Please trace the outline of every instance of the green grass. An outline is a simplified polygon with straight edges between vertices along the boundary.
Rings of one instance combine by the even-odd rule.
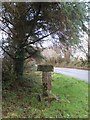
[[[3,104],[2,108],[3,112],[3,118],[88,118],[88,84],[84,82],[77,79],[73,78],[58,74],[53,74],[52,87],[52,93],[54,93],[59,99],[59,101],[55,101],[55,100],[50,103],[47,101],[38,102],[37,98],[37,94],[42,92],[41,81],[41,77],[38,75],[32,75],[31,78],[30,78],[25,81],[29,83],[27,84],[31,84],[32,83],[32,89],[26,88],[21,87],[18,91],[16,90],[12,90],[4,88],[3,91]],[[35,82],[32,82],[33,80]]]

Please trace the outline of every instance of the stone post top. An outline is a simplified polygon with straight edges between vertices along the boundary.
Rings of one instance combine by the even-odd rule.
[[[37,70],[37,71],[48,72],[53,72],[53,65],[38,65]]]

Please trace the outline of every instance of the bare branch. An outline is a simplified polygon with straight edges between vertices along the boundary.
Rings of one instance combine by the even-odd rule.
[[[12,38],[10,33],[9,33],[4,29],[0,27],[0,29],[4,32],[9,35],[10,38]]]
[[[26,47],[25,51],[26,49],[26,52],[30,55],[28,56],[23,60],[25,60],[29,58],[34,56],[37,52],[37,50],[35,48],[34,50],[32,46],[29,47],[33,49],[33,51],[29,51]]]
[[[59,30],[60,29],[57,30],[52,32],[36,40],[28,43],[29,44],[24,45],[26,46],[30,44],[33,44],[40,41],[45,38],[52,34],[53,34]]]
[[[2,15],[2,19],[4,20],[13,26],[15,25],[5,17],[5,19]]]
[[[9,44],[8,46],[6,45],[7,48],[10,47],[15,49],[16,50],[18,49],[14,46]],[[1,44],[4,45],[4,43]]]
[[[28,58],[32,57],[32,55],[28,55],[30,56],[24,58],[24,60],[28,59]]]
[[[7,54],[13,59],[16,59],[12,56],[14,55],[12,55],[7,51],[2,47],[4,46],[0,46],[3,51]]]
[[[14,36],[15,34],[12,29],[11,29],[7,23],[6,24],[8,28],[11,32]]]

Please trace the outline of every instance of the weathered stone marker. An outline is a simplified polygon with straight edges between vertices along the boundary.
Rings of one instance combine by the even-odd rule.
[[[52,86],[51,85],[51,81],[52,77],[51,76],[51,72],[53,72],[53,66],[51,65],[38,65],[38,66],[37,70],[40,71],[42,71],[42,76],[43,90],[43,96],[48,96],[50,92]]]

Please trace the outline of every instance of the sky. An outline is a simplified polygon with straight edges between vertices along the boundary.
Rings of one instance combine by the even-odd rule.
[[[87,52],[88,54],[88,35],[85,33],[84,33],[82,38],[80,38],[81,44]],[[72,52],[74,56],[74,57],[78,57],[81,58],[81,56],[84,60],[86,58],[85,53],[81,51],[82,50],[75,48],[77,49],[73,51],[75,52]],[[45,39],[48,39],[48,41],[45,41],[43,44],[44,47],[48,47],[54,44],[50,41],[52,40],[53,42],[53,40],[50,36]]]

